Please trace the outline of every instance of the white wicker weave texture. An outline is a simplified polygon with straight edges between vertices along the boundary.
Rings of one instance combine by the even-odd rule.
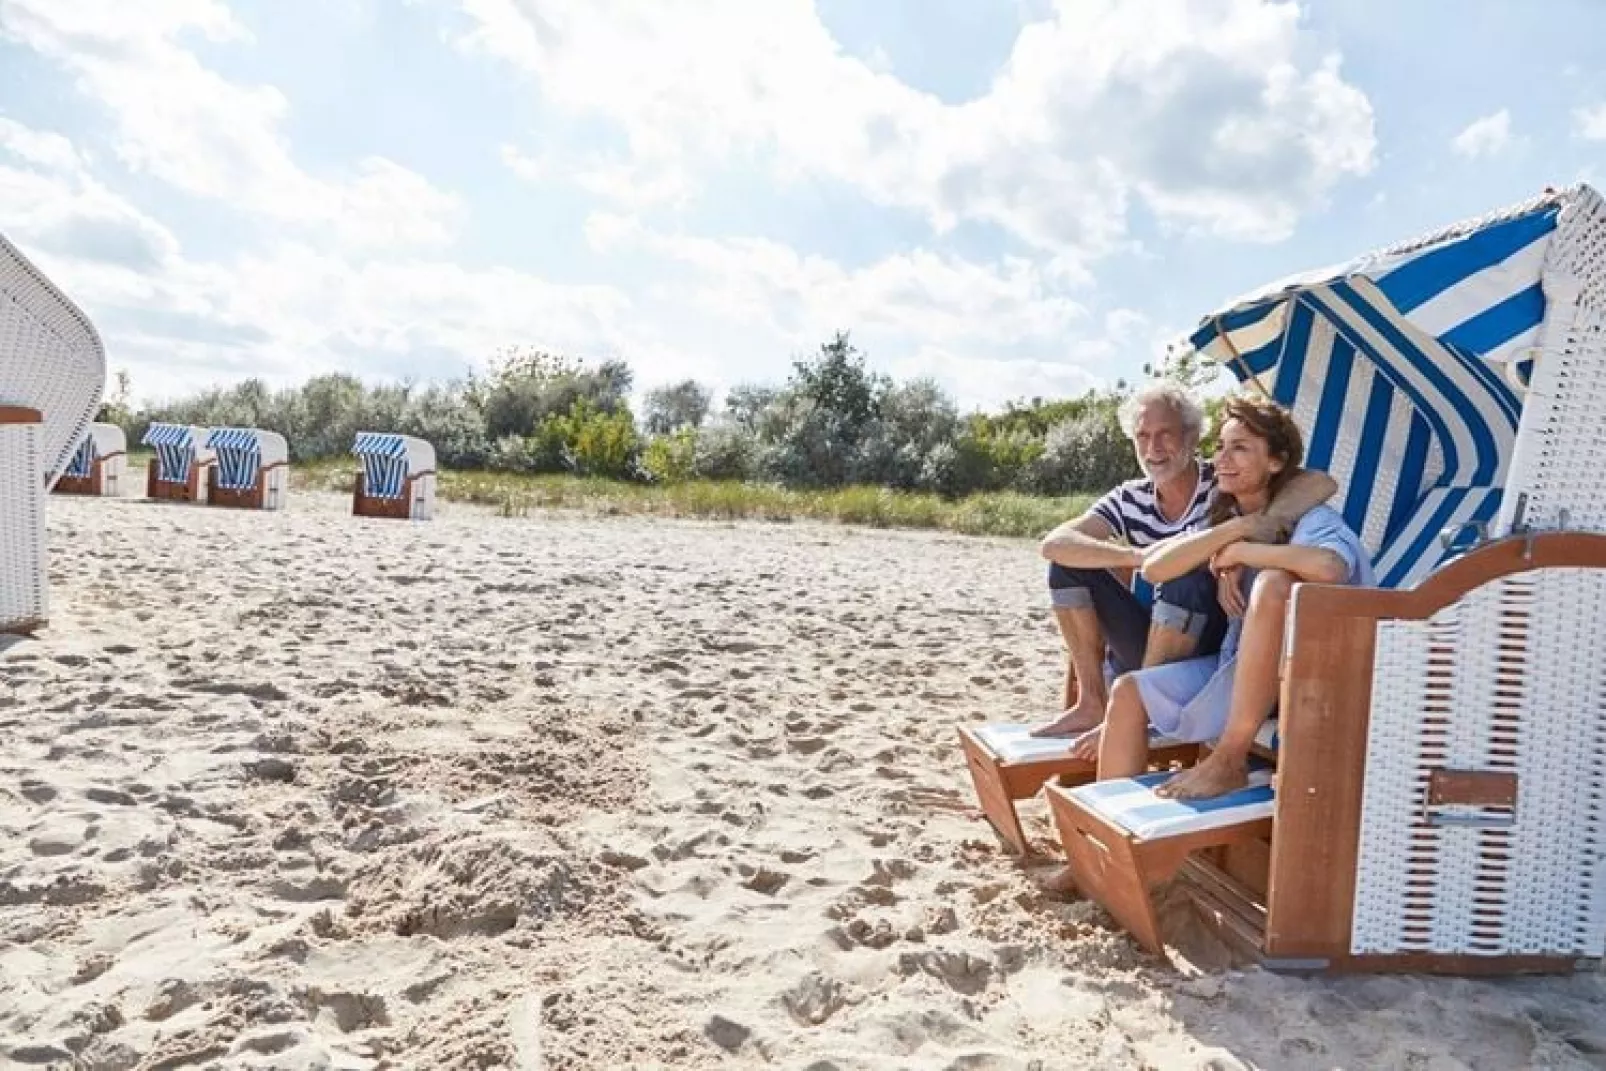
[[[1569,527],[1606,532],[1606,370],[1606,205],[1595,191],[1585,188],[1564,209],[1546,259],[1543,282],[1547,306],[1533,378],[1527,397],[1500,516],[1499,531],[1510,530],[1519,492],[1527,496],[1523,520],[1539,528],[1558,527],[1565,510]]]
[[[0,403],[38,409],[45,417],[40,433],[38,478],[48,486],[68,466],[101,401],[105,378],[105,361],[101,341],[87,318],[6,240],[0,236]]]
[[[40,479],[42,426],[37,424],[0,425],[0,632],[43,622],[48,615],[45,527],[45,488]]]
[[[1606,570],[1549,569],[1496,580],[1470,593],[1426,622],[1383,621],[1378,628],[1351,949],[1354,954],[1530,955],[1597,958],[1606,952],[1606,650],[1581,638],[1598,636],[1606,625]],[[1516,808],[1428,806],[1429,779],[1435,769],[1514,773],[1518,789]]]

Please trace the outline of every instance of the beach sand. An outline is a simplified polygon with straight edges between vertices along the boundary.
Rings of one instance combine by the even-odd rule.
[[[53,628],[0,647],[0,1065],[59,1068],[956,1068],[1606,1068],[1606,976],[1494,981],[1381,977],[1307,980],[1222,968],[1202,940],[1175,967],[1144,956],[1093,907],[1038,893],[1049,860],[1027,869],[1000,851],[974,804],[953,728],[977,720],[1034,720],[1054,708],[1061,662],[1033,546],[1024,542],[806,525],[716,524],[557,514],[511,520],[449,505],[429,525],[353,520],[340,497],[298,495],[287,514],[263,515],[126,501],[51,499]],[[1045,808],[1031,803],[1028,832],[1051,851]]]

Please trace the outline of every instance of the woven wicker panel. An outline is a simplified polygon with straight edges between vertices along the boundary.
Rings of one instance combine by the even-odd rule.
[[[41,425],[0,425],[0,631],[42,622],[48,614],[45,529],[45,488],[40,478],[42,429]]]
[[[1606,626],[1606,570],[1552,569],[1506,577],[1475,590],[1425,622],[1382,622],[1378,630],[1352,939],[1354,954],[1419,954],[1600,956],[1606,948],[1606,657],[1595,640]],[[1435,810],[1443,822],[1509,819],[1509,824],[1439,824],[1429,819],[1428,784],[1434,770],[1464,770],[1514,774],[1519,787],[1516,808],[1444,806]]]
[[[83,314],[11,245],[0,236],[0,403],[24,406],[43,413],[38,477],[49,485],[66,468],[89,427],[101,400],[105,379],[105,358],[98,334]]]

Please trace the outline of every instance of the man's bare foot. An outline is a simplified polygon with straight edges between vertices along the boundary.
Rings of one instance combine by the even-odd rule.
[[[1030,736],[1042,738],[1069,737],[1078,735],[1101,724],[1104,716],[1104,703],[1095,701],[1090,697],[1085,697],[1074,707],[1065,711],[1055,720],[1031,731]]]
[[[1218,752],[1193,767],[1183,771],[1158,787],[1155,792],[1158,796],[1174,799],[1201,799],[1217,797],[1245,787],[1248,783],[1247,768],[1245,762],[1222,759]]]

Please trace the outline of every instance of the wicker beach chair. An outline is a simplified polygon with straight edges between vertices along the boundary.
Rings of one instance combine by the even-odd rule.
[[[288,445],[283,435],[258,429],[226,427],[210,429],[204,444],[216,460],[209,470],[206,504],[216,506],[274,511],[283,509],[287,503],[289,480],[289,462]]]
[[[43,625],[48,616],[45,496],[71,463],[101,401],[105,380],[105,360],[101,339],[85,315],[11,244],[0,236],[0,631],[25,632]]]
[[[1593,189],[1576,186],[1332,269],[1280,282],[1205,319],[1192,344],[1293,409],[1311,445],[1310,463],[1335,475],[1347,518],[1369,545],[1383,587],[1295,586],[1280,689],[1277,769],[1248,791],[1199,803],[1164,802],[1153,795],[1154,776],[1047,791],[1076,881],[1154,952],[1163,944],[1150,893],[1155,884],[1177,877],[1218,931],[1270,967],[1292,970],[1400,970],[1472,973],[1574,970],[1606,953],[1606,649],[1606,432],[1606,209]]]
[[[118,497],[122,495],[127,462],[126,435],[121,427],[106,423],[94,423],[53,488],[56,494]]]
[[[359,516],[401,519],[428,520],[434,515],[436,484],[435,450],[430,443],[414,437],[385,433],[358,432],[352,451],[361,461],[354,490],[353,513]]]
[[[146,496],[152,500],[205,503],[210,483],[208,470],[215,461],[215,456],[207,445],[207,428],[158,422],[150,424],[142,438],[142,444],[152,448],[156,456],[147,469]]]

